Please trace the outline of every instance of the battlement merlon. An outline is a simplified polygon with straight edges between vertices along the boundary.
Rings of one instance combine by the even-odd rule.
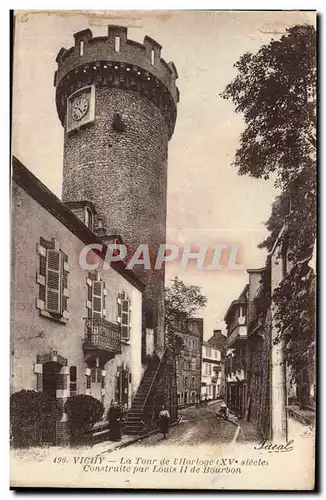
[[[108,25],[108,37],[93,37],[91,29],[86,29],[74,34],[75,45],[69,49],[61,48],[56,58],[58,64],[58,68],[55,74],[54,85],[58,87],[62,79],[70,72],[74,70],[81,65],[94,63],[102,61],[122,63],[140,67],[145,71],[151,74],[162,82],[170,93],[176,104],[179,99],[179,92],[175,83],[178,76],[176,68],[173,62],[167,63],[161,56],[161,51],[162,47],[156,41],[146,35],[143,44],[127,39],[127,28],[122,26],[112,25]]]

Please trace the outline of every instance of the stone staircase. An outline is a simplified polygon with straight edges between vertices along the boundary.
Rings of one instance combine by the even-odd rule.
[[[134,435],[138,435],[142,433],[143,423],[143,407],[147,396],[150,391],[152,384],[154,378],[159,364],[159,358],[152,360],[148,366],[144,374],[135,396],[132,401],[131,407],[127,414],[124,431],[125,434]]]

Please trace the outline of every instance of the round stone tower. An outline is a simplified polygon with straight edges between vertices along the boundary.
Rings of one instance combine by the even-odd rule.
[[[179,93],[175,83],[178,76],[174,64],[165,62],[161,57],[161,46],[147,35],[142,44],[127,39],[127,27],[108,25],[108,36],[93,38],[91,30],[87,29],[75,34],[75,45],[68,50],[61,48],[56,59],[58,66],[54,79],[58,115],[64,129],[63,202],[87,200],[94,203],[97,213],[103,221],[108,234],[121,235],[131,254],[141,244],[148,244],[152,261],[151,270],[138,266],[134,270],[146,284],[143,308],[143,327],[154,328],[157,350],[161,353],[164,340],[164,269],[158,270],[153,269],[158,246],[166,241],[166,211],[168,142],[174,131]]]

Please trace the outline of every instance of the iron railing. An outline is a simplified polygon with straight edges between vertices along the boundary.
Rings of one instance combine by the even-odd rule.
[[[106,320],[103,318],[97,318],[85,318],[85,329],[84,348],[99,349],[111,352],[115,354],[121,354],[121,332],[119,326]]]
[[[152,394],[154,388],[155,390],[155,386],[158,380],[158,378],[161,373],[161,369],[163,362],[165,359],[167,351],[167,348],[165,348],[164,352],[159,362],[154,375],[152,379],[151,384],[148,391],[141,409],[143,413],[149,398]]]

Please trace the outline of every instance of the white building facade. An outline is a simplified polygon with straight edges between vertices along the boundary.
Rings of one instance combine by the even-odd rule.
[[[217,349],[213,347],[206,342],[203,342],[202,347],[202,367],[201,390],[201,400],[213,400],[218,398],[220,394],[221,380],[221,352]]]

